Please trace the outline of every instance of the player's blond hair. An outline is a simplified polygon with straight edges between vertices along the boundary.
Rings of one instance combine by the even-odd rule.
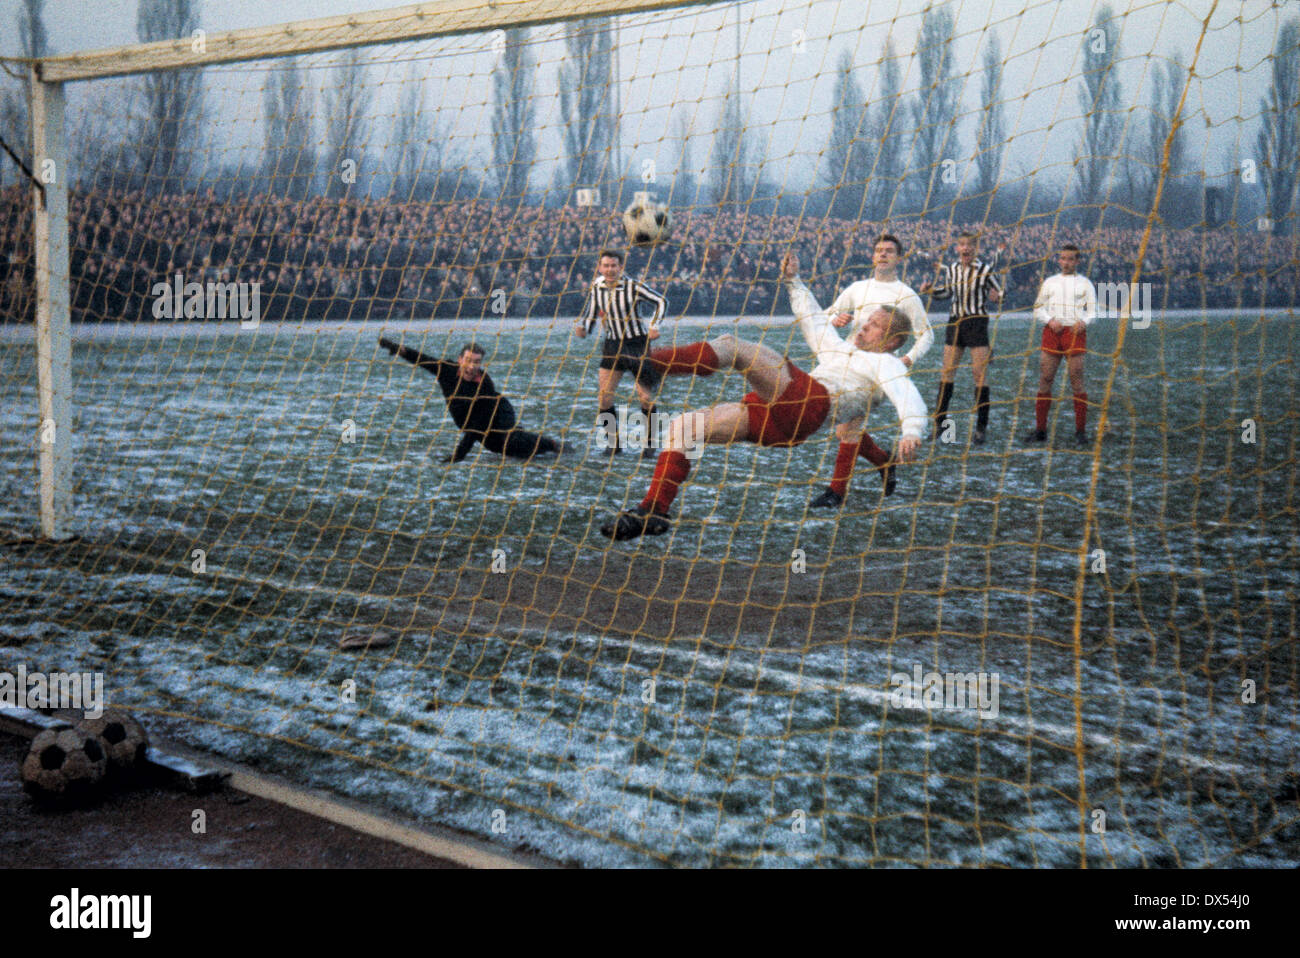
[[[883,305],[878,307],[890,317],[890,324],[884,342],[888,343],[897,338],[901,341],[889,351],[891,352],[897,349],[913,331],[911,321],[905,313],[897,307],[892,305]]]

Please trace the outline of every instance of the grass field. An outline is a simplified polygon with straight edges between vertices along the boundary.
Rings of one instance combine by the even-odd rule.
[[[959,444],[931,444],[886,500],[872,471],[860,468],[843,513],[809,513],[805,505],[829,478],[836,444],[828,431],[795,450],[709,449],[679,496],[671,535],[612,545],[596,529],[615,510],[640,501],[653,463],[587,449],[595,407],[595,344],[570,338],[568,325],[488,325],[472,333],[525,425],[575,442],[581,451],[549,464],[514,465],[482,450],[454,467],[438,463],[457,439],[433,380],[375,347],[380,329],[430,353],[453,354],[472,332],[444,325],[80,330],[74,351],[77,541],[59,546],[22,540],[35,532],[36,385],[29,331],[0,330],[0,529],[0,668],[104,670],[111,699],[147,712],[147,724],[207,749],[502,842],[581,864],[1283,865],[1299,855],[1296,614],[1300,534],[1296,489],[1299,345],[1292,315],[1171,314],[1128,334],[1117,361],[1113,320],[1089,331],[1088,393],[1109,419],[1098,449],[1074,450],[1068,400],[1056,402],[1049,448],[1023,448],[1037,372],[1036,334],[1024,316],[996,323],[991,442],[969,447],[970,370],[957,379]],[[891,675],[924,671],[997,674],[999,714],[896,708]],[[670,412],[741,394],[738,376],[669,380],[658,405]],[[796,329],[779,321],[739,329],[810,365]],[[341,635],[381,630],[397,642],[363,652],[339,650]],[[937,389],[937,346],[914,377],[928,403]],[[882,444],[894,442],[888,409],[876,410]],[[686,342],[707,331],[686,321],[668,334]],[[1257,443],[1241,441],[1245,418],[1256,420]],[[194,548],[206,552],[206,572],[190,571]],[[1242,680],[1255,682],[1257,701],[1242,704]],[[1089,571],[1103,548],[1106,572]]]

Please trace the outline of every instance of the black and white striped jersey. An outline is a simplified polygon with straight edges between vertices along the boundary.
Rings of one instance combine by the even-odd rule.
[[[665,298],[640,282],[625,275],[613,286],[606,285],[604,277],[599,277],[592,286],[579,319],[588,334],[597,322],[601,323],[606,339],[624,339],[646,335],[647,326],[638,315],[637,306],[642,303],[652,303],[654,311],[648,322],[649,326],[656,326],[666,313],[667,303]]]
[[[931,295],[937,299],[953,298],[950,308],[950,319],[957,319],[987,316],[986,300],[989,290],[995,290],[1001,295],[1002,287],[992,265],[977,259],[969,266],[964,266],[958,261],[943,265],[938,280],[931,289]]]

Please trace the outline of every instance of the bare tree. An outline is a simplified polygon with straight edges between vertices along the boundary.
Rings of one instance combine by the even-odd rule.
[[[992,214],[997,188],[1001,177],[1006,134],[1002,90],[1003,63],[1000,43],[996,32],[992,32],[984,51],[981,93],[981,119],[976,138],[977,189],[983,202],[985,220]]]
[[[1257,141],[1268,213],[1275,233],[1283,233],[1286,228],[1285,222],[1291,210],[1300,174],[1300,20],[1293,18],[1285,23],[1277,37],[1272,58],[1272,81],[1267,96],[1261,99],[1261,125]]]
[[[20,42],[23,57],[38,58],[47,55],[49,51],[48,33],[44,24],[44,0],[21,0],[18,23]]]
[[[332,197],[348,196],[366,164],[368,115],[374,95],[367,85],[366,70],[359,51],[352,47],[344,54],[341,62],[334,72],[334,83],[325,90],[326,139],[326,195]]]
[[[912,163],[918,178],[918,190],[922,198],[922,213],[935,209],[953,194],[952,181],[946,181],[945,170],[955,170],[956,128],[961,89],[954,78],[955,17],[947,6],[927,6],[923,14],[918,46],[920,88],[913,106],[914,133]],[[945,167],[945,160],[953,160],[953,166]]]
[[[720,108],[711,152],[709,190],[712,201],[717,205],[746,203],[754,194],[758,176],[757,152],[748,129],[748,122],[737,77],[733,81]]]
[[[139,169],[147,188],[163,192],[177,192],[185,188],[193,162],[198,130],[203,111],[202,74],[196,68],[147,72],[142,79],[145,110],[135,137]],[[137,31],[140,42],[152,42],[190,36],[200,25],[200,0],[140,0],[137,16]]]
[[[535,154],[535,107],[533,99],[534,59],[529,46],[529,29],[515,28],[506,31],[506,41],[493,75],[494,107],[492,122],[492,140],[496,182],[502,199],[521,205],[527,197],[530,174]]]
[[[430,120],[427,105],[427,91],[420,72],[412,65],[406,77],[392,125],[392,149],[396,151],[396,167],[391,188],[400,200],[430,200],[444,195],[453,184],[442,179],[448,150],[446,146],[447,134],[441,125]]]
[[[691,140],[691,130],[684,112],[678,112],[674,119],[672,137],[679,143],[679,157],[672,189],[672,200],[676,206],[693,206],[697,201],[697,184],[692,161]]]
[[[1172,59],[1161,62],[1155,68],[1151,111],[1145,121],[1145,138],[1140,141],[1142,157],[1135,163],[1128,179],[1134,190],[1135,213],[1147,216],[1154,206],[1157,187],[1164,176],[1162,212],[1170,209],[1170,199],[1182,185],[1179,181],[1186,171],[1186,135],[1179,106],[1188,74],[1177,54]],[[1166,142],[1170,142],[1168,167],[1162,170]]]
[[[874,159],[868,126],[869,113],[865,97],[853,72],[853,57],[847,49],[842,52],[838,65],[833,100],[830,137],[826,151],[825,181],[832,191],[831,214],[841,218],[861,218],[865,213],[867,190]]]
[[[1111,7],[1107,4],[1102,6],[1093,25],[1083,39],[1083,76],[1079,93],[1079,102],[1085,116],[1084,138],[1081,152],[1076,153],[1075,165],[1077,172],[1080,205],[1091,206],[1105,196],[1112,166],[1115,162],[1122,125],[1120,110],[1122,91],[1118,69],[1119,55],[1119,30]],[[1089,226],[1099,221],[1100,208],[1094,206],[1084,220]]]
[[[868,194],[868,204],[872,220],[882,221],[903,208],[904,204],[901,200],[905,187],[903,168],[903,152],[908,136],[907,112],[902,94],[901,70],[891,40],[887,39],[880,64],[880,88],[871,129],[879,133],[879,142]]]
[[[70,174],[80,188],[92,190],[116,188],[118,179],[125,174],[129,181],[128,164],[123,154],[128,151],[124,144],[129,141],[129,124],[114,107],[111,92],[100,87],[93,95],[93,99],[80,110],[69,140],[76,145],[76,163]]]
[[[316,172],[317,161],[313,147],[312,124],[313,93],[308,76],[300,67],[297,58],[292,57],[278,62],[265,89],[265,122],[266,136],[263,154],[263,168],[268,187],[272,192],[299,199],[310,195]]]
[[[575,188],[602,188],[611,179],[612,145],[615,141],[619,118],[614,112],[612,32],[609,21],[583,20],[572,23],[565,36],[566,58],[557,71],[567,180],[565,202],[569,201]]]
[[[26,105],[14,90],[7,87],[0,93],[0,138],[20,155],[26,163],[31,152],[25,149],[27,137],[27,114]],[[5,185],[11,164],[8,157],[0,156],[0,188]]]
[[[46,56],[50,51],[47,31],[44,22],[44,0],[23,0],[18,15],[19,38],[22,56],[35,59]],[[22,96],[18,105],[21,125],[21,138],[17,135],[20,131],[15,130],[15,143],[11,144],[17,149],[17,143],[21,142],[23,148],[21,155],[29,167],[33,168],[33,133],[28,117],[28,106],[31,101],[30,78],[25,71],[21,79]]]

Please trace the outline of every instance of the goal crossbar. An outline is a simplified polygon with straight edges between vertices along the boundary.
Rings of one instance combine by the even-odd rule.
[[[411,41],[509,27],[538,25],[573,20],[717,4],[723,0],[503,0],[486,5],[480,0],[440,0],[395,8],[222,32],[205,36],[199,51],[193,37],[187,37],[49,57],[39,60],[38,74],[41,81],[51,83],[104,78],[170,69],[186,69],[282,56],[323,52],[359,46]]]

